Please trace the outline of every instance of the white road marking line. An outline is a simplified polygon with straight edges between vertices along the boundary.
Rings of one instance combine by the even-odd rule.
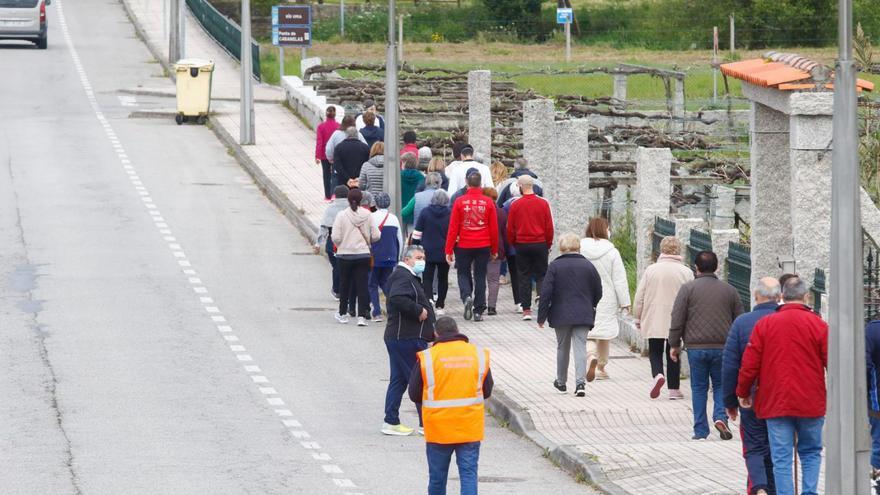
[[[237,336],[233,335],[225,335],[224,338],[227,342],[239,342],[239,338]]]
[[[308,432],[300,430],[290,430],[291,435],[295,438],[300,439],[309,439],[312,437],[311,436]]]
[[[260,387],[259,389],[262,394],[267,395],[277,395],[277,391],[275,388],[269,387]]]
[[[280,406],[285,405],[284,401],[280,398],[268,398],[267,401],[269,405],[276,406]]]
[[[220,315],[216,315],[211,317],[212,321],[219,323],[225,322],[227,321],[225,317]]]
[[[145,206],[149,209],[153,209],[158,208],[153,204],[146,204]]]
[[[244,346],[240,345],[230,345],[230,350],[234,352],[246,352],[246,348]]]
[[[252,356],[245,354],[238,354],[236,356],[239,361],[253,361],[253,360]]]
[[[220,309],[218,307],[214,306],[206,306],[205,309],[208,313],[220,313]]]
[[[172,236],[166,236],[162,238],[167,242],[174,242],[176,241],[176,237]]]
[[[165,223],[160,222],[155,225],[159,228],[168,228],[168,225]]]
[[[269,383],[269,382],[268,378],[264,376],[259,375],[257,376],[251,376],[252,379],[254,383]]]
[[[311,441],[303,441],[305,442],[300,442],[301,446],[306,449],[311,450],[320,450],[320,446],[317,442]]]
[[[194,287],[193,290],[197,293],[203,293],[201,294],[208,293],[208,292],[207,288],[203,287]],[[189,264],[186,266],[190,266]]]
[[[209,304],[214,303],[214,300],[212,298],[208,297],[200,297],[200,302],[203,303]]]
[[[186,256],[184,252],[180,251],[176,251],[172,253],[175,258],[186,258]]]
[[[245,366],[244,367],[245,371],[251,373],[257,373],[261,372],[261,370],[259,366],[253,365],[247,365]]]
[[[328,465],[322,465],[322,469],[326,472],[324,473],[333,474],[341,474],[343,473],[342,469],[338,466],[336,465],[330,464]]]
[[[187,270],[183,270],[183,273],[189,276],[191,276],[196,275],[196,271],[192,269],[185,269]]]
[[[333,478],[333,482],[339,487],[344,488],[356,488],[357,486],[349,479],[345,479]]]
[[[312,455],[313,459],[321,461],[328,461],[332,460],[331,456],[329,454],[325,453],[312,453]]]
[[[217,327],[219,332],[231,332],[231,330],[232,330],[230,326],[226,326],[222,325]]]
[[[181,244],[173,243],[169,243],[168,245],[169,249],[176,250],[180,250],[182,249],[180,245]]]
[[[183,260],[179,260],[178,262],[179,266],[183,267],[187,267],[191,266],[191,263],[189,261]]]
[[[192,277],[188,278],[189,283],[194,284],[202,284],[202,280],[200,278],[196,277]]]
[[[276,409],[275,412],[279,417],[287,417],[292,416],[292,412],[290,410],[284,409]]]
[[[285,426],[288,427],[292,428],[297,427],[302,427],[302,426],[299,421],[292,419],[287,419],[289,420],[284,420],[282,421]]]
[[[161,229],[159,230],[160,234],[164,234],[168,235],[172,234],[172,231],[169,229]]]

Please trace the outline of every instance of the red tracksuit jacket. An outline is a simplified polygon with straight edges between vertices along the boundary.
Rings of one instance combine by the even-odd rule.
[[[453,247],[468,248],[490,248],[490,253],[497,254],[498,250],[498,230],[496,208],[492,199],[484,195],[481,188],[475,187],[467,190],[465,194],[458,198],[453,205],[445,248],[446,255],[453,254]]]
[[[511,204],[507,223],[507,234],[508,242],[513,245],[520,244],[547,243],[548,248],[552,246],[554,232],[553,219],[548,201],[534,194],[528,194],[521,197]]]

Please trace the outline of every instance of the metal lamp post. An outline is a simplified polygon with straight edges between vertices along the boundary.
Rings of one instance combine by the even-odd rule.
[[[868,431],[864,328],[863,311],[862,244],[860,206],[857,113],[856,70],[852,55],[852,0],[839,0],[839,59],[834,82],[831,253],[831,282],[829,306],[828,409],[827,418],[826,493],[838,495],[866,495],[870,492],[869,473],[870,438]]]
[[[253,65],[251,46],[251,27],[250,0],[242,0],[241,11],[241,78],[240,111],[240,145],[250,145],[255,143],[254,114],[253,89],[252,79]]]
[[[399,217],[401,208],[399,150],[398,75],[398,68],[395,29],[395,0],[389,0],[388,25],[388,43],[386,57],[386,87],[385,110],[385,168],[384,184],[391,199],[390,211]]]

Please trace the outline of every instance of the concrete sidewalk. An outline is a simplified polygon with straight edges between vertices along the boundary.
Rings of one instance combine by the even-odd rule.
[[[479,323],[463,322],[455,286],[451,283],[448,308],[474,342],[492,349],[492,366],[499,394],[490,404],[495,414],[508,419],[513,427],[546,448],[550,457],[568,470],[581,475],[608,493],[649,494],[725,494],[746,493],[746,477],[737,427],[731,424],[736,439],[724,443],[714,433],[708,441],[693,441],[689,381],[682,382],[687,401],[667,401],[665,393],[655,401],[647,397],[651,380],[649,362],[620,344],[614,345],[608,370],[612,379],[588,384],[586,398],[557,394],[552,385],[555,372],[555,336],[552,328],[538,329],[534,322],[524,322],[514,313],[509,284],[502,287],[498,315]],[[263,103],[256,106],[256,146],[237,146],[239,132],[238,103],[220,103],[211,119],[219,136],[232,148],[269,197],[311,239],[324,209],[320,167],[314,161],[315,134],[281,104]],[[238,65],[189,18],[187,36],[187,56],[212,58],[216,61],[215,95],[238,98]],[[162,42],[161,0],[123,0],[154,52],[167,53],[167,44]],[[259,97],[282,99],[279,89],[262,86],[255,91]]]

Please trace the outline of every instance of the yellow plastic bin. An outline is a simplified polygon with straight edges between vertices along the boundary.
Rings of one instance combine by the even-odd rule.
[[[212,77],[215,64],[210,60],[192,58],[179,60],[175,65],[176,75],[177,103],[177,114],[175,118],[178,125],[182,124],[190,118],[194,118],[200,124],[207,122],[210,106]]]

